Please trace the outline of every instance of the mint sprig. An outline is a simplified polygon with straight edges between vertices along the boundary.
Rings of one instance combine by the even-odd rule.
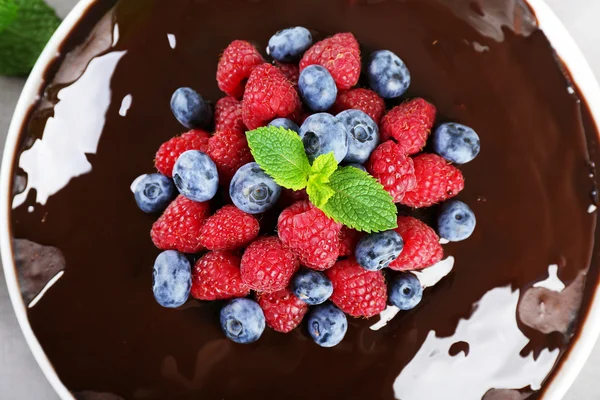
[[[328,216],[338,222],[360,231],[373,232],[388,230],[397,227],[397,210],[391,196],[375,178],[365,172],[353,167],[345,167],[339,168],[333,154],[330,153],[318,156],[311,165],[305,153],[302,141],[296,132],[279,127],[266,127],[247,132],[248,143],[255,160],[267,174],[271,176],[280,186],[294,190],[306,189],[310,201]]]
[[[0,75],[8,75],[12,76],[25,75],[30,71],[51,36],[60,24],[60,20],[54,11],[42,0],[0,0]]]

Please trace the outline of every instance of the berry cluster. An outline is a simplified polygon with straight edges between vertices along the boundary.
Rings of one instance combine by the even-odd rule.
[[[436,107],[421,98],[404,99],[411,82],[409,69],[397,55],[385,49],[371,54],[362,73],[370,88],[358,87],[362,64],[360,46],[352,33],[340,33],[314,44],[311,32],[301,26],[278,31],[270,40],[266,54],[273,60],[269,63],[251,43],[237,39],[224,50],[217,69],[218,87],[228,95],[212,105],[191,88],[180,88],[174,93],[170,104],[175,118],[190,131],[166,142],[156,152],[155,165],[159,173],[141,175],[132,186],[139,209],[148,213],[162,213],[151,229],[152,242],[163,251],[156,259],[153,272],[153,292],[158,303],[165,307],[179,307],[190,297],[203,301],[226,300],[219,317],[225,336],[238,343],[249,343],[259,339],[266,325],[279,332],[289,332],[298,326],[306,315],[310,337],[320,346],[331,347],[342,341],[348,327],[347,316],[370,318],[382,312],[389,303],[405,311],[414,308],[420,301],[424,290],[416,277],[407,271],[426,269],[443,259],[439,235],[450,242],[468,239],[475,227],[475,217],[469,206],[453,199],[464,187],[463,175],[455,165],[471,161],[479,153],[479,138],[473,129],[457,123],[436,124]],[[440,204],[437,231],[415,217],[400,215],[394,230],[364,234],[334,221],[309,201],[305,191],[292,191],[276,183],[254,160],[245,132],[267,125],[289,129],[299,134],[310,162],[330,152],[338,163],[362,169],[377,179],[400,207],[421,208]],[[400,99],[387,111],[384,99]],[[277,219],[275,232],[269,223],[274,215]],[[422,153],[428,142],[432,153]]]

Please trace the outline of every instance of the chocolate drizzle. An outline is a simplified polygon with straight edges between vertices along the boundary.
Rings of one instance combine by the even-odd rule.
[[[112,392],[127,399],[394,399],[394,381],[409,367],[426,341],[454,336],[460,319],[475,321],[478,307],[492,292],[509,301],[490,302],[507,312],[527,339],[525,348],[497,348],[499,354],[509,353],[517,359],[551,357],[544,365],[534,364],[532,371],[546,375],[567,346],[578,325],[572,322],[567,332],[543,334],[516,320],[518,296],[547,277],[549,264],[559,264],[558,276],[567,286],[588,269],[595,243],[596,213],[588,213],[593,188],[588,151],[597,156],[596,132],[587,109],[566,79],[545,36],[535,27],[535,17],[521,1],[414,0],[410,1],[328,0],[219,0],[120,0],[112,12],[113,27],[95,35],[112,35],[112,41],[103,41],[89,64],[89,52],[81,52],[86,70],[55,75],[60,63],[48,68],[45,95],[23,128],[23,152],[17,157],[16,176],[28,178],[25,191],[15,197],[12,226],[15,237],[58,248],[66,259],[65,274],[28,313],[33,329],[63,382],[72,391]],[[379,331],[368,329],[378,320],[352,320],[346,340],[333,349],[318,348],[301,329],[285,335],[268,330],[257,344],[240,346],[225,340],[218,325],[218,305],[191,301],[180,310],[163,309],[152,299],[151,266],[158,252],[147,235],[155,218],[139,212],[128,187],[136,176],[152,171],[153,155],[161,143],[183,130],[170,113],[169,98],[176,88],[189,85],[213,101],[222,96],[214,80],[219,53],[234,39],[248,39],[264,48],[272,32],[291,25],[302,25],[325,35],[352,30],[366,52],[377,48],[394,50],[409,66],[413,80],[409,95],[426,97],[437,106],[442,119],[471,125],[481,136],[482,152],[474,162],[461,167],[468,183],[459,198],[471,205],[478,218],[477,230],[468,241],[443,246],[456,260],[451,274],[426,292],[419,308],[400,314]],[[511,379],[530,370],[516,370],[507,382],[522,382],[516,387],[496,387],[505,360],[490,352],[485,365],[497,365],[497,370],[482,376],[474,364],[453,364],[460,357],[470,361],[490,336],[467,342],[458,339],[444,368],[458,368],[478,389],[444,393],[446,398],[479,398],[490,389],[516,389],[532,400],[530,384]],[[63,55],[80,43],[115,1],[98,1],[64,46]],[[595,289],[596,267],[587,286]]]

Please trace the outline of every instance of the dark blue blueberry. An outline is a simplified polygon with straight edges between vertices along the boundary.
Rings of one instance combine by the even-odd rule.
[[[177,188],[181,194],[191,200],[198,202],[202,202],[210,200],[214,197],[217,191],[219,182],[218,172],[216,166],[210,157],[201,151],[195,150],[188,150],[180,155],[175,164],[173,170],[173,179]]]
[[[159,254],[155,261],[153,271],[153,291],[155,299],[161,306],[169,308],[175,308],[184,304],[187,300],[189,296],[192,282],[191,267],[190,263],[184,255],[174,250],[168,250]]]
[[[398,233],[392,230],[370,234],[362,237],[357,244],[355,251],[355,256],[358,263],[365,269],[369,271],[377,271],[387,267],[399,256],[403,249],[404,243],[402,238]]]
[[[404,63],[397,55],[390,51],[386,50],[380,50],[371,54],[368,64],[367,74],[370,86],[376,92],[383,98],[395,98],[403,95],[409,88],[411,81],[411,77],[408,69]]]
[[[269,123],[268,126],[281,127],[287,129],[292,130],[298,133],[300,128],[299,127],[295,122],[289,119],[285,118],[277,118]]]
[[[403,273],[393,278],[389,286],[389,290],[388,294],[390,303],[402,310],[410,310],[417,306],[421,301],[423,294],[423,288],[420,282],[413,274],[407,273]]]
[[[137,205],[143,211],[147,213],[156,213],[164,210],[175,196],[177,192],[172,180],[163,175],[156,173],[142,175],[136,179],[132,185],[132,188]]]
[[[291,290],[298,298],[310,305],[316,305],[321,304],[330,298],[333,292],[333,286],[330,280],[323,274],[313,270],[303,269],[294,275],[291,281]]]
[[[291,28],[283,29],[271,37],[268,43],[267,52],[272,58],[278,61],[286,63],[297,61],[301,58],[304,53],[312,44],[313,39],[309,30],[303,27],[293,27]]]
[[[464,240],[471,236],[476,226],[476,218],[474,213],[468,205],[458,200],[451,200],[441,206],[440,212],[438,218],[438,232],[441,238],[447,239],[452,242],[456,242]]]
[[[348,151],[348,145],[347,132],[344,124],[338,118],[326,113],[318,113],[310,116],[306,119],[300,128],[299,134],[303,141],[306,153],[311,162],[320,155],[333,152],[336,160],[339,164],[344,159]]]
[[[328,110],[334,103],[337,97],[337,87],[333,78],[327,69],[319,65],[312,65],[305,68],[300,74],[298,84],[299,92],[305,104],[313,111],[319,112]]]
[[[269,176],[263,171],[257,163],[253,162],[245,165],[238,169],[231,182],[229,192],[233,203],[241,210],[250,214],[257,214],[266,211],[275,205],[281,193],[281,187]]]
[[[227,338],[237,343],[244,344],[255,342],[260,338],[265,328],[265,319],[263,311],[257,303],[247,298],[239,298],[230,301],[221,309],[220,316],[220,321],[221,327]]]
[[[192,89],[183,87],[176,90],[171,99],[171,110],[178,121],[184,126],[189,129],[207,127],[211,125],[213,114],[212,107],[202,96]]]
[[[355,163],[349,163],[351,164],[347,164],[347,166],[353,167],[361,170],[365,172],[367,172],[366,168],[361,164]]]
[[[317,344],[322,347],[333,347],[340,343],[343,339],[346,333],[348,325],[346,314],[333,304],[327,303],[313,308],[308,317],[308,331],[310,335]]]
[[[376,148],[379,143],[379,130],[377,124],[367,114],[359,110],[351,109],[341,112],[336,116],[346,127],[348,139],[348,151],[346,156],[343,161],[349,163],[363,163],[368,160],[372,151]]]
[[[461,124],[455,123],[443,123],[434,132],[432,136],[433,147],[435,152],[447,160],[457,164],[464,164],[473,160],[480,153],[480,139],[476,132],[471,128]]]

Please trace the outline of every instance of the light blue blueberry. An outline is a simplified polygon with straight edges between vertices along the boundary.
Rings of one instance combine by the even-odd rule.
[[[176,90],[172,96],[170,104],[172,112],[178,121],[184,126],[189,129],[209,127],[212,121],[213,115],[212,106],[199,94],[191,88],[184,87]]]
[[[468,205],[461,201],[457,200],[450,200],[442,205],[438,217],[438,232],[441,238],[447,239],[452,242],[456,242],[464,240],[470,237],[475,230],[476,222],[476,218],[474,213]]]
[[[159,254],[155,261],[153,269],[153,291],[155,299],[161,306],[169,308],[175,308],[184,304],[188,299],[190,293],[192,281],[191,266],[187,258],[182,254],[173,250],[168,250]]]
[[[480,139],[476,132],[471,127],[456,123],[443,123],[433,132],[432,139],[433,147],[435,152],[447,160],[457,164],[464,164],[473,160],[480,153]]]
[[[368,62],[367,75],[370,87],[383,98],[395,98],[403,95],[409,88],[411,81],[410,73],[404,62],[395,54],[388,50],[380,50],[371,54]]]
[[[219,182],[218,172],[215,164],[207,154],[197,150],[188,150],[180,155],[173,168],[173,179],[177,188],[181,194],[191,200],[198,202],[204,202],[212,199],[215,195],[217,191]]]
[[[335,159],[339,163],[345,158],[348,152],[348,144],[347,131],[344,124],[337,118],[327,113],[318,113],[310,116],[306,119],[300,128],[299,135],[303,141],[306,153],[310,161],[314,161],[319,155],[333,152]]]
[[[362,111],[354,109],[350,109],[340,113],[336,116],[346,127],[348,139],[348,151],[346,156],[343,161],[347,163],[357,163],[362,164],[368,160],[372,151],[376,148],[380,141],[379,130],[377,124],[373,121],[371,117]]]
[[[176,195],[177,191],[172,180],[165,176],[157,173],[142,175],[135,180],[132,187],[137,205],[143,211],[147,213],[156,213],[162,211],[166,208]]]
[[[312,65],[305,68],[300,74],[298,84],[300,94],[305,104],[313,111],[318,112],[325,111],[332,107],[337,97],[338,90],[335,82],[329,71],[321,65]]]
[[[315,343],[322,347],[333,347],[340,343],[345,336],[348,327],[347,318],[344,312],[334,305],[330,303],[326,303],[313,308],[308,317],[308,331]]]
[[[298,26],[281,30],[271,37],[268,43],[267,52],[273,59],[285,63],[295,62],[299,60],[307,49],[311,46],[313,41],[312,36],[309,30],[303,27]]]
[[[220,316],[220,321],[221,327],[227,338],[237,343],[244,344],[255,342],[260,338],[265,328],[265,319],[263,311],[257,303],[247,298],[239,298],[230,301],[221,309]]]
[[[266,211],[275,205],[281,193],[281,187],[269,176],[263,171],[257,163],[251,162],[238,169],[231,182],[229,192],[233,203],[241,210],[250,214],[258,214]]]
[[[398,233],[393,230],[380,232],[367,235],[361,238],[357,244],[355,251],[355,256],[358,263],[365,269],[369,271],[378,271],[389,266],[402,252],[404,244],[402,237]]]

